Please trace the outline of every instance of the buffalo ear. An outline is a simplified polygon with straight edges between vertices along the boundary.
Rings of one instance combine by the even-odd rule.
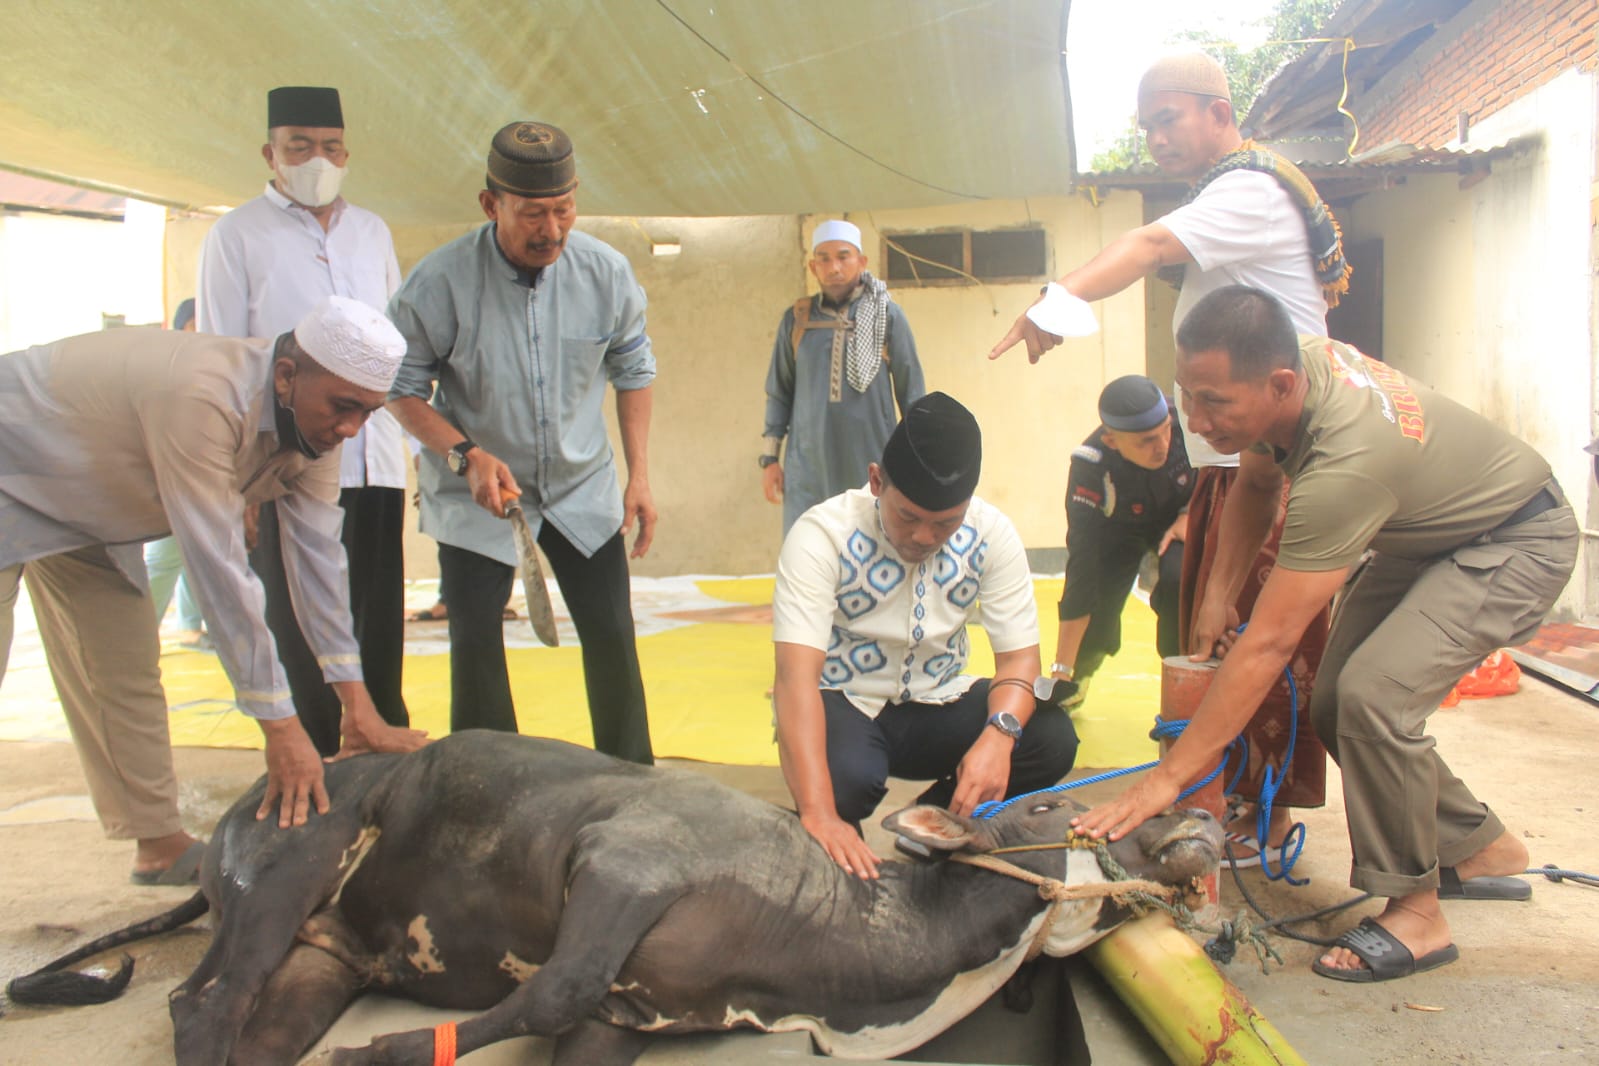
[[[957,851],[969,845],[975,836],[976,827],[971,820],[954,814],[942,807],[924,804],[905,808],[886,817],[881,824],[885,829],[897,833],[932,849],[942,851]]]

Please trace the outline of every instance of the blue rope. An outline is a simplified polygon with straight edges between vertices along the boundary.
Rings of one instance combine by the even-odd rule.
[[[1296,888],[1309,883],[1309,878],[1295,879],[1291,872],[1305,845],[1308,831],[1301,821],[1292,824],[1283,842],[1276,848],[1279,868],[1273,871],[1270,850],[1266,843],[1275,797],[1285,782],[1287,767],[1291,765],[1297,739],[1298,693],[1290,665],[1283,670],[1290,696],[1290,738],[1282,763],[1282,773],[1277,773],[1269,766],[1265,767],[1257,807],[1256,841],[1260,848],[1261,868],[1268,880],[1285,880]],[[973,817],[980,819],[990,819],[1014,803],[1042,794],[1058,793],[1151,769],[1159,764],[1159,759],[1141,765],[1113,770],[1037,790],[1001,801],[986,801],[974,808]],[[1228,745],[1215,769],[1179,794],[1178,803],[1212,781],[1224,771],[1235,752],[1239,755],[1238,767],[1224,791],[1230,793],[1235,789],[1247,765],[1247,742],[1240,735]],[[1189,723],[1185,720],[1167,722],[1157,714],[1150,737],[1157,740],[1180,737]],[[1238,627],[1239,634],[1248,626]]]
[[[1148,770],[1159,765],[1159,759],[1139,765],[1115,769],[1022,794],[1003,800],[986,801],[974,808],[973,817],[979,819],[990,819],[1013,804],[1040,795],[1059,793]],[[1221,762],[1207,775],[1184,790],[1177,798],[1180,802],[1210,782],[1223,772],[1235,750],[1241,752],[1245,743],[1241,737],[1234,740],[1224,751]],[[1187,725],[1187,720],[1168,722],[1157,715],[1149,737],[1157,740],[1181,735]],[[1246,763],[1240,758],[1239,766],[1228,786],[1229,790],[1237,785]]]
[[[1296,879],[1290,874],[1303,849],[1308,834],[1303,822],[1293,823],[1281,844],[1277,846],[1279,869],[1275,871],[1271,868],[1271,849],[1266,843],[1269,831],[1271,814],[1277,793],[1285,783],[1287,768],[1291,765],[1297,740],[1298,694],[1290,663],[1283,671],[1290,695],[1290,735],[1280,774],[1268,765],[1264,768],[1257,808],[1256,842],[1260,848],[1261,870],[1269,880],[1285,880],[1290,885],[1297,887],[1310,883],[1308,878]]]

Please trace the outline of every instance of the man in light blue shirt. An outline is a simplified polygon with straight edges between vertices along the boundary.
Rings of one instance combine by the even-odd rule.
[[[653,536],[656,514],[648,479],[647,440],[656,364],[645,329],[645,297],[623,255],[596,239],[574,230],[576,179],[571,142],[560,128],[522,121],[499,130],[489,151],[486,187],[478,196],[489,223],[427,255],[390,302],[389,315],[407,340],[408,350],[390,396],[389,409],[426,448],[419,469],[422,530],[440,543],[441,582],[448,590],[452,683],[451,728],[517,729],[505,658],[501,611],[510,591],[517,555],[503,503],[517,496],[554,573],[581,643],[596,749],[643,764],[653,761],[631,609],[625,537],[638,524],[633,558],[644,556]],[[627,475],[621,489],[602,411],[607,382],[614,388]]]

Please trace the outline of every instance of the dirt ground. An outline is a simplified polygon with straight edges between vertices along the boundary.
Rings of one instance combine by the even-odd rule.
[[[1286,964],[1263,975],[1252,953],[1242,952],[1226,971],[1310,1064],[1439,1063],[1484,1065],[1599,1062],[1599,890],[1538,880],[1529,903],[1459,902],[1447,906],[1461,958],[1455,965],[1404,981],[1364,987],[1330,982],[1308,971],[1316,948],[1278,940]],[[64,744],[4,743],[0,756],[0,979],[27,971],[85,939],[158,912],[186,898],[182,889],[133,887],[127,880],[131,846],[104,840],[91,816],[72,749]],[[1599,873],[1594,766],[1599,765],[1599,706],[1529,676],[1518,694],[1441,711],[1432,719],[1440,749],[1452,766],[1527,842],[1533,862]],[[139,967],[127,993],[113,1004],[68,1010],[37,1010],[7,1005],[0,1021],[0,1064],[105,1063],[152,1066],[173,1062],[165,995],[197,962],[210,934],[195,927],[134,948]],[[1335,790],[1326,809],[1303,812],[1310,839],[1297,872],[1312,880],[1302,889],[1266,883],[1258,872],[1246,874],[1248,887],[1273,915],[1307,912],[1347,897],[1348,854],[1340,796]],[[202,834],[262,770],[257,752],[180,749],[176,756],[189,828]],[[1124,1010],[1089,988],[1092,1005],[1084,1008],[1096,1063],[1163,1062]],[[777,770],[705,766],[706,771],[759,795],[785,799]],[[1378,907],[1371,902],[1313,928],[1326,936]],[[1237,910],[1239,891],[1227,883],[1223,909]],[[732,1061],[732,1056],[702,1052],[687,1061]],[[486,1051],[464,1061],[488,1062]]]

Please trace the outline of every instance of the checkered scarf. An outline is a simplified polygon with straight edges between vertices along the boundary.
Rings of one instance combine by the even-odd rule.
[[[846,360],[846,375],[849,385],[860,393],[864,393],[875,378],[881,366],[888,316],[887,308],[892,299],[885,283],[877,279],[869,272],[863,272],[860,281],[863,291],[857,305]]]

